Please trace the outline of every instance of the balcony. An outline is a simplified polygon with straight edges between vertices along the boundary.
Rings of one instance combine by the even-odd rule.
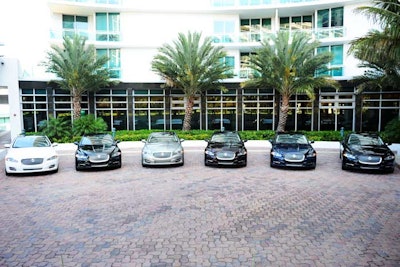
[[[237,46],[250,45],[258,45],[263,40],[267,39],[272,36],[276,32],[271,31],[267,32],[263,32],[259,33],[251,32],[242,32],[238,34],[214,34],[212,38],[214,43],[232,46],[239,45]],[[321,28],[309,30],[302,30],[311,34],[312,37],[322,42],[331,42],[338,41],[338,39],[346,37],[346,32],[344,27],[332,27],[330,28]]]
[[[50,30],[50,39],[53,41],[58,41],[62,42],[63,37],[65,36],[69,36],[71,37],[76,34],[86,38],[87,42],[90,43],[95,44],[93,43],[107,45],[107,47],[113,46],[114,45],[119,46],[121,45],[120,40],[121,42],[121,34],[118,32],[103,32],[99,31],[93,32],[85,31],[65,30],[61,31],[57,30]]]

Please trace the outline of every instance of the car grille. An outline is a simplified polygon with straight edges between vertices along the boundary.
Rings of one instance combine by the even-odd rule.
[[[363,164],[376,165],[380,164],[382,162],[382,158],[379,156],[360,156],[359,158],[359,162]]]
[[[217,158],[217,159],[222,160],[233,160],[235,157],[235,153],[231,151],[221,151],[216,154]]]
[[[156,158],[167,158],[171,157],[171,152],[155,152],[157,153],[153,153],[153,156]]]
[[[27,165],[35,165],[42,164],[43,162],[43,158],[29,158],[25,159],[22,159],[22,164]]]
[[[300,153],[289,153],[285,155],[285,160],[289,162],[300,162],[304,161],[304,154]]]
[[[107,154],[95,154],[97,155],[90,156],[89,160],[91,161],[89,162],[98,163],[107,162],[109,159],[109,155]]]

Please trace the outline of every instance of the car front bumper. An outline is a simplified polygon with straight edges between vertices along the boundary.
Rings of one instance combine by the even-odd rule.
[[[20,163],[6,162],[5,167],[6,173],[12,174],[13,173],[17,174],[18,173],[35,173],[46,172],[57,171],[59,166],[59,162],[58,159],[56,160],[52,160],[46,161],[41,164],[29,165],[22,164]]]
[[[301,161],[294,162],[285,160],[285,158],[283,157],[276,157],[272,156],[271,159],[271,166],[275,167],[302,168],[315,168],[316,166],[316,157],[308,157]]]

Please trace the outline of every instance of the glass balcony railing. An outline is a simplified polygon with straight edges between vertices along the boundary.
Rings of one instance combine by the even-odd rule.
[[[59,40],[63,39],[64,36],[69,36],[71,37],[77,34],[84,37],[90,42],[117,42],[121,41],[121,34],[118,32],[106,32],[100,31],[94,32],[84,31],[66,30],[60,31],[50,30],[50,39],[55,40]]]
[[[211,0],[211,6],[214,7],[238,7],[259,6],[276,5],[289,4],[305,3],[314,2],[323,2],[323,0]]]
[[[52,0],[56,2],[58,1],[61,2],[61,1],[66,2],[82,3],[87,4],[91,4],[96,5],[100,4],[115,5],[120,5],[122,4],[122,0]]]
[[[238,34],[214,34],[213,39],[214,43],[228,44],[231,43],[250,43],[259,42],[266,39],[275,33],[271,31],[272,32],[253,33],[255,32],[242,32]],[[334,27],[332,28],[321,28],[309,30],[302,30],[310,33],[315,39],[323,41],[325,39],[330,39],[341,38],[345,37],[345,27]]]

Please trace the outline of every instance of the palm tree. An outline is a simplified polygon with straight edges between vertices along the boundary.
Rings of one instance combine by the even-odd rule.
[[[79,119],[81,112],[81,98],[82,94],[88,91],[95,91],[112,83],[110,80],[110,71],[103,66],[108,62],[107,56],[97,57],[95,47],[92,45],[86,46],[86,39],[78,35],[71,37],[65,36],[63,39],[63,47],[52,45],[51,50],[47,54],[47,61],[43,63],[47,68],[48,72],[53,73],[60,79],[54,80],[62,89],[70,91],[73,98],[73,119]]]
[[[373,6],[364,6],[357,9],[357,12],[364,14],[374,21],[380,24],[382,30],[371,30],[364,36],[356,39],[351,42],[351,46],[349,50],[349,54],[353,53],[354,56],[361,61],[360,67],[366,68],[364,75],[354,78],[355,82],[359,83],[360,91],[366,87],[376,88],[391,87],[396,90],[400,81],[400,3],[396,0],[377,0]]]
[[[319,46],[319,42],[314,40],[307,34],[300,31],[292,32],[291,37],[288,31],[280,31],[275,35],[266,40],[261,43],[261,48],[254,50],[255,53],[250,56],[249,65],[256,73],[255,77],[242,83],[242,87],[265,88],[275,88],[281,96],[281,102],[277,132],[285,131],[286,124],[289,108],[289,101],[291,96],[300,93],[306,93],[312,100],[314,97],[314,88],[328,87],[339,88],[338,82],[323,74],[329,71],[327,66],[332,58],[332,53],[326,52],[316,54],[316,50]],[[319,75],[315,75],[318,71]]]
[[[198,94],[211,89],[225,89],[222,85],[221,81],[232,76],[231,68],[224,63],[223,59],[226,55],[221,46],[214,46],[211,38],[207,37],[201,43],[201,34],[188,32],[188,34],[178,33],[178,39],[173,42],[173,45],[165,44],[158,49],[158,53],[154,58],[152,62],[152,69],[162,77],[165,81],[165,86],[181,89],[184,93],[186,98],[186,104],[184,121],[182,130],[186,131],[191,129],[191,121],[195,97]]]

